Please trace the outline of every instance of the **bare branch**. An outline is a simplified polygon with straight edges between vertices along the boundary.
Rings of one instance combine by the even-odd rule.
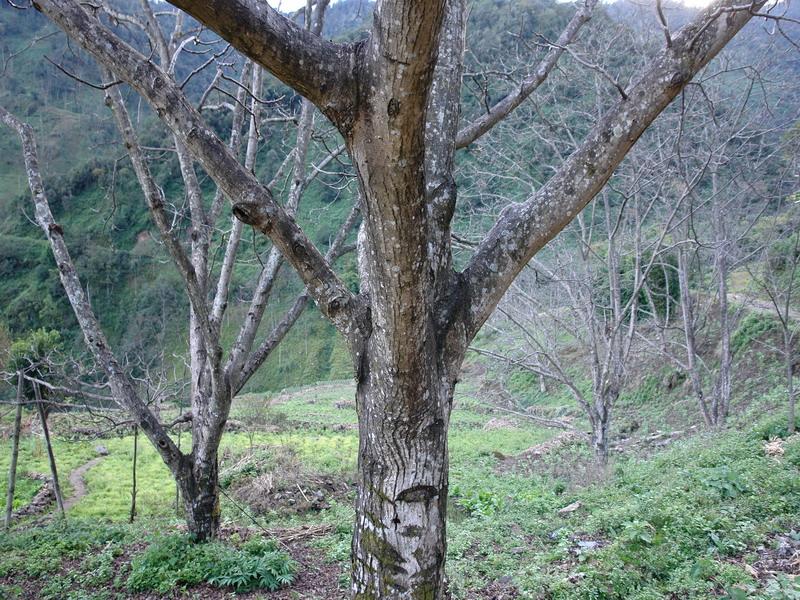
[[[592,13],[598,0],[584,0],[583,4],[576,12],[545,57],[536,68],[533,73],[521,82],[518,89],[493,106],[488,112],[459,132],[456,143],[456,148],[464,148],[482,136],[519,106],[527,98],[545,81],[563,53],[565,48],[573,42],[583,25],[591,19]]]
[[[364,309],[332,270],[319,251],[265,188],[239,163],[226,146],[203,121],[199,114],[173,81],[156,66],[117,37],[71,0],[43,0],[36,5],[102,63],[109,67],[145,97],[177,137],[183,141],[229,198],[238,200],[233,209],[235,216],[269,237],[293,265],[321,310],[348,339],[359,329],[356,313],[362,314]]]
[[[243,54],[268,70],[279,79],[313,102],[335,123],[341,126],[349,121],[355,92],[354,66],[355,51],[353,46],[329,42],[296,24],[279,13],[265,2],[258,0],[215,0],[200,2],[189,0],[172,0],[171,4],[185,11],[221,36]]]
[[[113,354],[83,289],[64,240],[62,228],[56,223],[51,213],[40,172],[36,145],[31,128],[0,107],[0,121],[15,130],[21,138],[28,180],[34,202],[37,222],[48,239],[58,267],[62,284],[84,335],[87,345],[97,361],[101,364],[110,381],[115,398],[128,410],[141,426],[167,465],[175,471],[182,457],[180,452],[158,421],[138,396],[132,383]]]
[[[533,255],[560,231],[599,191],[640,135],[701,68],[706,65],[751,18],[750,10],[731,12],[728,19],[715,19],[712,27],[706,22],[720,10],[733,7],[733,0],[718,0],[673,37],[673,46],[664,50],[628,92],[628,100],[622,99],[606,113],[581,146],[564,164],[550,181],[525,202],[509,206],[481,244],[465,272],[471,299],[469,326],[473,336],[488,317],[514,278]]]

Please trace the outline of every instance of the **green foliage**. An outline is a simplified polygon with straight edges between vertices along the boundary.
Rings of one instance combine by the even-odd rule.
[[[796,579],[781,573],[769,580],[763,590],[759,591],[755,586],[745,584],[726,588],[723,600],[800,600],[800,583]]]
[[[670,254],[658,258],[647,274],[646,281],[650,294],[648,295],[644,289],[640,289],[637,300],[640,314],[643,318],[656,315],[661,319],[674,316],[680,301],[680,291],[677,267],[677,257]],[[625,256],[620,266],[622,304],[625,305],[630,299],[633,293],[635,281],[634,274],[635,264],[631,256]],[[641,265],[647,266],[652,259],[652,252],[645,252],[641,259]]]
[[[59,331],[41,328],[32,332],[24,338],[14,341],[10,346],[7,366],[9,370],[29,369],[37,365],[50,354],[62,348],[62,340]]]
[[[460,489],[457,485],[452,491],[452,495],[456,500],[457,505],[463,509],[469,514],[484,517],[490,517],[503,508],[503,499],[493,492],[488,490],[480,490],[463,496]]]
[[[247,542],[239,549],[217,542],[196,544],[187,535],[172,535],[158,538],[150,544],[144,552],[134,557],[127,583],[128,589],[135,592],[155,591],[164,594],[179,586],[190,586],[205,582],[218,587],[231,587],[241,592],[259,589],[275,590],[292,581],[296,566],[286,554],[277,550],[273,543],[258,539]]]
[[[635,550],[641,550],[646,547],[653,545],[659,541],[658,533],[654,525],[646,521],[636,519],[626,524],[619,538],[622,543],[630,549]]]
[[[783,574],[779,574],[776,578],[771,581],[764,592],[763,597],[767,600],[800,600],[800,582],[795,578],[791,578]]]
[[[748,486],[743,480],[741,475],[726,465],[723,465],[709,470],[705,475],[701,476],[701,482],[705,487],[714,491],[723,499],[730,498],[735,498],[741,494],[748,491]]]
[[[620,401],[623,404],[635,407],[644,407],[650,404],[654,404],[658,402],[665,392],[662,378],[657,374],[647,374],[641,381],[639,385],[626,390],[621,394]]]
[[[35,577],[58,570],[63,560],[81,558],[101,547],[108,549],[127,540],[127,532],[120,528],[102,522],[79,520],[70,520],[66,522],[59,521],[47,526],[27,529],[17,533],[0,533],[0,578],[13,574]]]
[[[749,430],[748,434],[751,439],[766,441],[777,438],[785,439],[789,436],[788,427],[788,419],[783,416],[771,416],[758,423]],[[800,431],[800,416],[796,416],[795,431]]]
[[[799,469],[800,469],[800,436],[795,436],[792,441],[785,446],[784,459],[790,464]]]
[[[776,317],[761,313],[748,313],[741,321],[736,329],[731,336],[731,349],[734,354],[739,354],[748,349],[750,349],[755,341],[762,339],[769,334],[779,330],[780,325]]]

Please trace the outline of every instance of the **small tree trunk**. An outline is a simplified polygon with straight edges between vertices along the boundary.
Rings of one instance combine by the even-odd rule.
[[[793,382],[793,364],[792,341],[792,337],[788,329],[788,313],[787,317],[784,321],[787,325],[784,329],[784,349],[787,384],[787,388],[789,404],[788,417],[788,432],[790,436],[795,433],[796,414],[796,403],[795,392]]]
[[[63,501],[57,470],[56,462],[52,446],[43,402],[38,384],[34,383],[34,389],[38,413],[41,421],[53,483],[57,506],[62,518],[65,516],[65,511]]]
[[[9,470],[5,517],[5,529],[9,530],[13,506],[13,502],[15,491],[17,466],[21,429],[22,407],[23,392],[24,380],[21,372],[17,372],[18,380],[16,398],[16,406],[12,445],[12,449]]]
[[[704,394],[702,383],[697,362],[697,349],[695,337],[695,328],[693,308],[693,303],[689,286],[688,269],[688,263],[685,250],[681,247],[678,252],[678,273],[682,320],[686,346],[686,350],[689,375],[693,391],[696,397],[704,419],[706,427],[712,427],[715,423]]]
[[[724,427],[729,410],[731,392],[732,360],[730,345],[731,329],[733,325],[729,312],[727,280],[729,271],[729,258],[730,246],[725,225],[725,217],[722,213],[721,200],[718,193],[717,172],[713,168],[712,173],[712,210],[715,245],[714,265],[718,279],[720,342],[720,363],[715,392],[713,407],[714,422],[717,427]]]
[[[387,364],[372,364],[370,374],[359,383],[357,394],[360,427],[359,482],[356,510],[357,516],[352,548],[353,598],[360,600],[392,598],[438,600],[446,597],[444,564],[446,551],[445,523],[448,491],[448,466],[447,427],[454,385],[453,381],[437,384],[435,359],[428,373],[418,373],[417,386],[404,386],[398,378],[386,377]]]
[[[130,524],[134,522],[136,514],[137,481],[137,473],[136,473],[138,453],[138,425],[134,425],[133,457],[132,468],[132,480],[131,503],[129,519]]]
[[[597,403],[590,416],[591,434],[591,442],[593,453],[598,464],[603,468],[608,464],[609,454],[608,431],[609,433],[610,413],[601,402]]]

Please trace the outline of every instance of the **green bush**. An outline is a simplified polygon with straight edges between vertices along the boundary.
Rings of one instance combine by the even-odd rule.
[[[739,473],[724,465],[709,471],[701,480],[705,487],[714,491],[719,494],[720,498],[735,498],[748,490],[747,486]]]
[[[127,585],[129,590],[135,592],[154,591],[165,594],[177,586],[186,585],[195,585],[206,582],[217,587],[231,587],[241,592],[259,589],[275,590],[291,582],[297,566],[287,554],[277,550],[273,543],[262,540],[252,540],[237,548],[218,542],[202,544],[193,543],[188,535],[172,535],[157,539],[143,552],[133,559]]]
[[[776,416],[760,423],[751,429],[750,434],[751,439],[769,441],[767,440],[778,438],[784,439],[788,437],[788,419],[784,416]],[[800,432],[800,417],[796,417],[795,430]]]
[[[457,505],[462,508],[470,515],[476,515],[484,517],[490,517],[503,507],[503,500],[496,494],[490,491],[482,490],[460,498],[460,490],[456,487],[453,491],[453,497],[457,498]]]
[[[730,343],[733,354],[738,354],[752,347],[753,342],[762,338],[768,334],[777,331],[780,326],[778,321],[774,316],[758,313],[750,313],[742,319],[735,331],[732,334]]]

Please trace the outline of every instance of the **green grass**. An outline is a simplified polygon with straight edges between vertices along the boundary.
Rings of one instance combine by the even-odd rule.
[[[763,439],[783,433],[781,413],[765,411],[779,399],[767,393],[742,417],[745,427],[716,433],[702,433],[677,442],[646,459],[616,455],[605,476],[597,471],[587,448],[578,442],[515,470],[502,461],[556,434],[520,419],[510,428],[484,430],[483,424],[502,414],[488,412],[473,381],[460,386],[450,435],[451,481],[448,539],[448,574],[455,598],[471,598],[491,582],[502,581],[518,590],[521,598],[589,599],[710,598],[745,593],[754,598],[789,598],[793,596],[766,596],[768,589],[793,583],[755,582],[745,566],[756,560],[755,549],[774,534],[797,530],[800,511],[800,441],[787,442],[785,457],[777,461],[764,455]],[[129,509],[132,438],[128,436],[102,441],[111,454],[87,474],[88,495],[71,510],[68,521],[78,528],[54,548],[49,528],[36,538],[38,528],[0,538],[0,573],[59,574],[49,578],[43,597],[66,597],[80,588],[76,581],[95,572],[98,587],[124,594],[130,571],[128,558],[109,568],[111,557],[136,554],[156,539],[142,531],[168,531],[181,521],[174,514],[174,486],[155,452],[143,440],[138,468],[140,521],[133,526],[123,525]],[[288,390],[270,399],[267,422],[281,429],[254,433],[251,440],[264,454],[264,469],[287,448],[303,468],[352,481],[357,451],[356,415],[352,403],[353,386],[348,381]],[[267,514],[255,518],[265,528],[326,523],[334,526],[333,532],[310,542],[326,561],[340,566],[342,584],[346,586],[353,513],[349,498],[332,499],[330,510],[300,514]],[[56,446],[63,474],[94,456],[94,442],[58,442]],[[246,431],[227,435],[222,450],[222,470],[250,448],[251,438]],[[20,460],[21,470],[46,468],[45,456],[32,440],[25,440]],[[266,402],[265,394],[249,394],[237,400],[231,417],[238,420]],[[153,580],[156,587],[192,586],[179,566]],[[229,524],[253,525],[225,496],[222,516]],[[80,532],[84,522],[102,528],[96,545]],[[655,387],[646,379],[639,397],[629,397],[630,405],[641,404]],[[577,501],[581,507],[573,513],[561,516],[558,509]],[[35,567],[21,562],[22,549],[37,557]],[[598,541],[598,548],[582,549],[577,541]],[[62,565],[78,556],[82,561],[64,571]],[[0,468],[7,468],[7,456],[0,456]]]

